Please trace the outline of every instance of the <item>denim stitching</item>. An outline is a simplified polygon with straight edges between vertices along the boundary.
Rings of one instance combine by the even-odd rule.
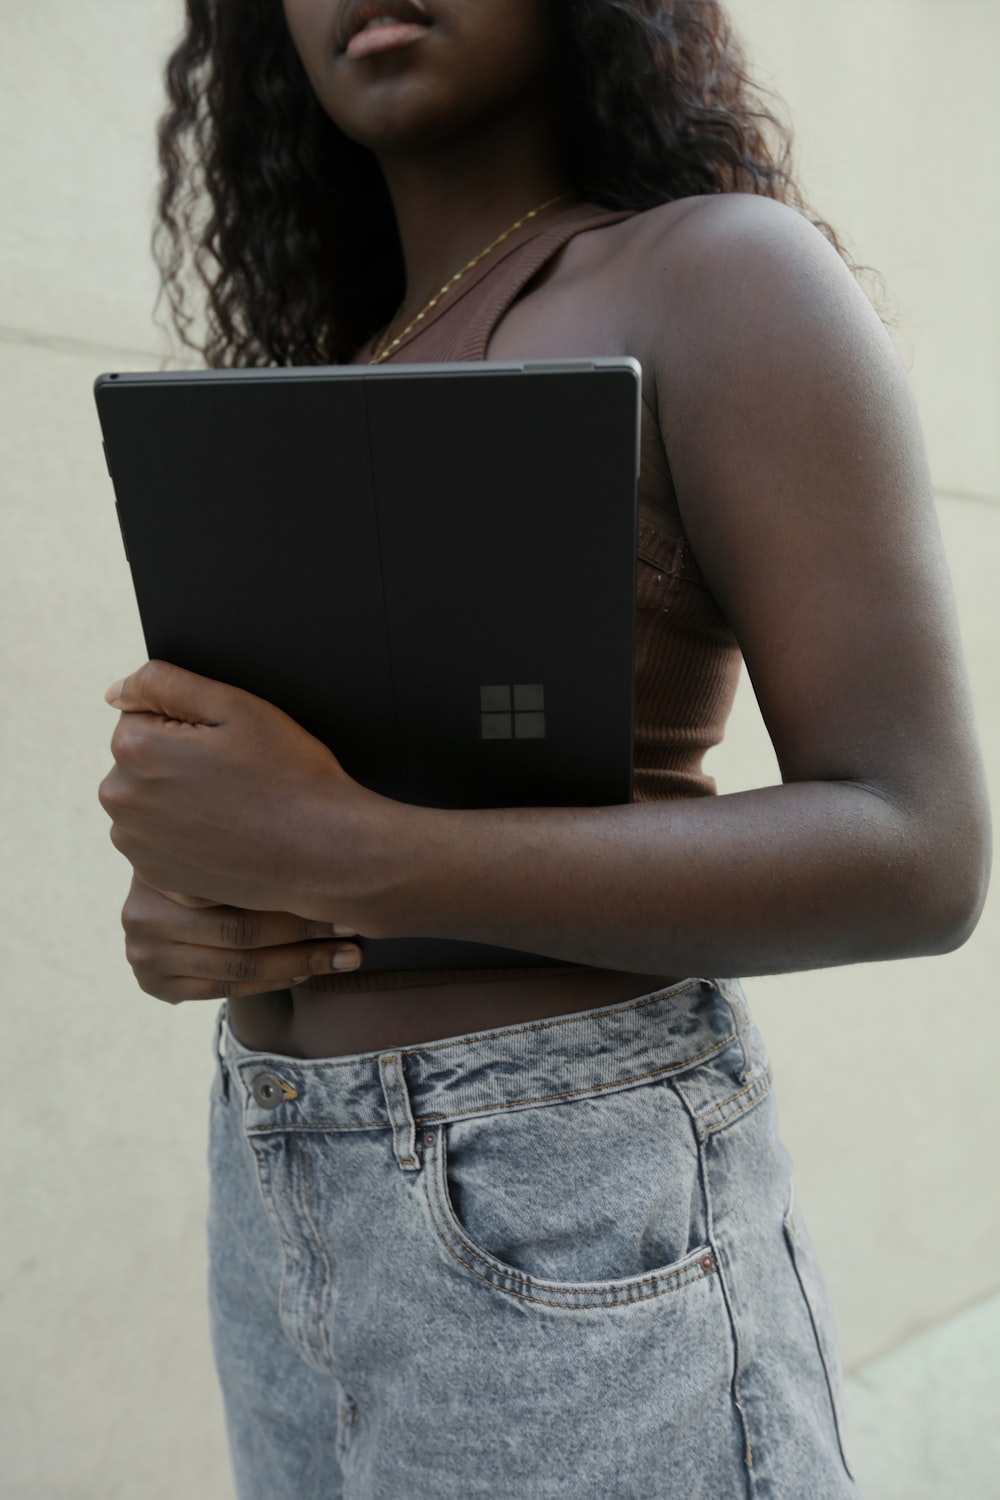
[[[329,1305],[332,1297],[333,1279],[332,1266],[327,1249],[319,1233],[309,1202],[312,1186],[312,1168],[307,1152],[299,1152],[299,1157],[305,1179],[304,1190],[301,1195],[301,1208],[313,1232],[314,1240],[322,1259],[324,1274],[319,1303],[319,1330],[322,1346],[325,1351],[328,1371],[333,1372],[335,1368],[329,1336],[330,1330]]]
[[[616,1089],[666,1074],[684,1070],[692,1065],[718,1053],[736,1037],[734,1033],[719,1040],[706,1050],[688,1057],[679,1062],[651,1070],[645,1074],[634,1075],[559,1093],[541,1096],[531,1096],[497,1105],[490,1105],[484,1110],[463,1113],[498,1113],[524,1105],[547,1103],[578,1096],[598,1093],[610,1089]],[[420,1120],[441,1117],[420,1116]]]
[[[730,1033],[702,1052],[688,1057],[679,1062],[644,1073],[546,1096],[532,1096],[504,1103],[491,1103],[479,1109],[447,1114],[427,1114],[413,1115],[416,1124],[438,1123],[444,1120],[460,1120],[485,1115],[498,1114],[524,1106],[549,1103],[582,1095],[594,1095],[610,1089],[620,1090],[632,1084],[678,1072],[719,1053],[736,1038],[736,1033]],[[378,1120],[373,1122],[345,1123],[332,1121],[312,1124],[304,1122],[292,1124],[277,1122],[272,1126],[262,1125],[250,1127],[251,1133],[263,1135],[288,1130],[304,1131],[381,1129],[392,1128],[392,1121]]]
[[[288,1122],[269,1125],[247,1126],[247,1134],[252,1137],[262,1137],[274,1134],[331,1131],[329,1130],[347,1131],[392,1130],[392,1122],[387,1120],[380,1120],[368,1122],[323,1122],[314,1124],[302,1123],[289,1124]],[[414,1117],[421,1122],[425,1117]],[[433,1120],[439,1117],[426,1117]]]
[[[527,1287],[534,1284],[531,1277],[512,1268],[499,1269],[500,1263],[495,1264],[466,1237],[458,1233],[454,1225],[449,1221],[446,1228],[452,1239],[480,1264],[493,1274]],[[685,1276],[693,1276],[695,1271],[703,1278],[713,1274],[714,1270],[706,1272],[700,1265],[701,1255],[694,1255],[692,1261],[674,1270],[655,1271],[642,1278],[633,1281],[629,1278],[629,1288],[610,1287],[607,1296],[617,1296],[620,1290],[628,1290],[661,1282],[673,1281]],[[571,1295],[584,1288],[587,1283],[557,1283],[550,1289],[554,1294],[558,1292]],[[449,1243],[444,1233],[438,1228],[438,1235],[455,1256],[471,1270],[475,1268],[462,1259]],[[651,1292],[628,1300],[644,1300],[661,1293]],[[672,1290],[676,1288],[668,1287],[663,1290]],[[499,1290],[510,1290],[502,1286]]]
[[[724,1100],[698,1113],[695,1118],[703,1119],[709,1115],[727,1108],[729,1104],[745,1095],[765,1082],[769,1084],[771,1071],[769,1066],[762,1073],[757,1075],[742,1089],[736,1093],[729,1096]]]
[[[498,1290],[526,1300],[552,1306],[566,1306],[566,1302],[548,1300],[498,1284],[497,1277],[528,1287],[536,1284],[531,1277],[493,1258],[476,1246],[457,1219],[449,1198],[447,1184],[447,1148],[442,1138],[431,1164],[431,1173],[425,1191],[433,1225],[438,1238],[453,1257],[475,1275]],[[625,1306],[676,1290],[696,1279],[705,1279],[716,1272],[717,1264],[706,1273],[696,1251],[684,1264],[673,1270],[653,1271],[643,1278],[629,1279],[630,1289],[674,1281],[676,1285],[664,1285],[653,1291],[620,1300],[622,1288],[611,1286],[599,1303],[569,1303],[572,1308],[595,1308],[610,1305]],[[549,1289],[551,1296],[574,1297],[584,1290],[587,1284],[557,1283]],[[455,1248],[456,1243],[491,1274],[485,1275],[461,1256]]]
[[[768,1091],[764,1090],[760,1096],[751,1100],[742,1108],[732,1114],[704,1129],[704,1135],[706,1139],[723,1130],[733,1123],[752,1111],[768,1097]]]
[[[400,1136],[405,1132],[408,1136],[410,1123],[417,1124],[412,1114],[412,1103],[407,1090],[401,1062],[397,1054],[391,1054],[380,1059],[379,1076],[390,1112],[390,1126],[393,1132],[394,1153],[401,1168],[410,1169],[418,1167],[419,1163],[415,1155],[411,1154],[404,1157],[400,1155]],[[401,1126],[391,1117],[394,1105],[405,1122]]]
[[[724,1303],[727,1309],[733,1349],[733,1373],[731,1385],[733,1403],[738,1414],[743,1438],[747,1489],[748,1496],[755,1492],[753,1447],[747,1412],[742,1400],[739,1380],[742,1358],[741,1342],[720,1245],[715,1236],[710,1176],[704,1147],[711,1134],[698,1129],[698,1119],[682,1087],[676,1081],[672,1087],[690,1118],[698,1147],[698,1157],[707,1214],[706,1233],[714,1258]]]
[[[292,1337],[289,1326],[295,1326],[294,1305],[298,1300],[297,1293],[292,1292],[293,1267],[298,1251],[298,1246],[288,1229],[285,1219],[277,1210],[276,1195],[273,1190],[273,1165],[256,1150],[253,1157],[257,1187],[270,1225],[282,1250],[282,1269],[277,1287],[277,1316],[288,1338]]]
[[[686,1269],[687,1278],[670,1286],[663,1286],[658,1290],[617,1302],[611,1302],[612,1292],[605,1301],[593,1303],[569,1303],[537,1297],[499,1285],[496,1281],[484,1275],[460,1256],[438,1231],[438,1237],[452,1256],[472,1274],[494,1289],[522,1300],[557,1308],[564,1308],[571,1311],[613,1307],[626,1307],[643,1300],[649,1300],[667,1293],[679,1291],[696,1280],[707,1280],[714,1272],[705,1272],[697,1265]],[[686,1273],[671,1273],[679,1276]]]

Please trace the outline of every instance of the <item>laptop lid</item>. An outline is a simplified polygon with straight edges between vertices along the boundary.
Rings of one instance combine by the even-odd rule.
[[[640,369],[632,358],[110,374],[96,380],[95,395],[148,654],[255,693],[276,704],[329,746],[349,774],[381,794],[413,804],[444,807],[611,805],[631,801],[632,780]],[[364,968],[484,967],[556,961],[499,947],[416,938],[365,942]]]

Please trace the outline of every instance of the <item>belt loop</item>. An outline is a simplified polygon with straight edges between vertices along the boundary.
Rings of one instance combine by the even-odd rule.
[[[732,1016],[734,1028],[742,1050],[743,1062],[740,1081],[746,1083],[752,1078],[753,1066],[750,1036],[751,1020],[748,1006],[740,981],[731,979],[712,980],[719,993],[728,1005]]]
[[[411,1171],[419,1170],[420,1162],[416,1153],[416,1128],[404,1072],[401,1054],[382,1054],[378,1060],[381,1084],[393,1132],[393,1142],[396,1159],[402,1170]]]
[[[228,1101],[229,1095],[229,1073],[224,1059],[223,1038],[224,1033],[223,1029],[227,1016],[227,1006],[224,1000],[218,1010],[215,1023],[214,1046],[219,1069],[220,1092],[223,1102]]]

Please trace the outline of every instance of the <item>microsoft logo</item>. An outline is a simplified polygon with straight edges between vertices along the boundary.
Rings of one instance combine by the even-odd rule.
[[[485,740],[510,739],[544,739],[546,735],[544,705],[544,686],[540,684],[480,686],[481,738]]]

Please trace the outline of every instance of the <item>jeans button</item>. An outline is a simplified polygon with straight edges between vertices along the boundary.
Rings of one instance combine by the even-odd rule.
[[[282,1103],[285,1093],[280,1080],[276,1075],[270,1072],[262,1072],[255,1077],[252,1084],[252,1093],[257,1104],[262,1108],[272,1110]]]

